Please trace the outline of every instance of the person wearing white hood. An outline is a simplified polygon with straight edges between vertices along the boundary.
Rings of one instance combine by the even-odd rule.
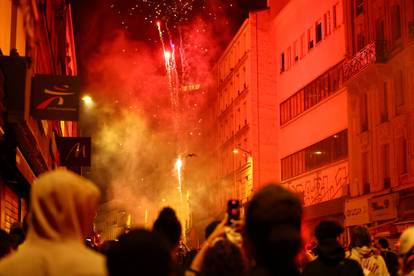
[[[402,266],[401,275],[408,276],[414,276],[414,227],[410,227],[403,232],[399,240],[399,251],[401,259]]]
[[[361,266],[363,270],[365,276],[388,276],[390,275],[387,269],[386,264],[384,260],[381,255],[376,254],[374,250],[371,246],[371,236],[367,228],[362,226],[358,226],[351,230],[351,239],[350,250],[346,253],[346,257],[357,261]]]
[[[84,239],[92,230],[92,225],[100,195],[99,189],[93,183],[82,177],[66,170],[60,169],[42,174],[33,184],[31,188],[31,209],[28,222],[29,226],[27,238],[17,252],[0,261],[0,276],[25,276],[29,275],[36,276],[75,276],[79,275],[86,276],[100,276],[107,275],[105,264],[105,258],[99,254],[87,248],[83,243]]]

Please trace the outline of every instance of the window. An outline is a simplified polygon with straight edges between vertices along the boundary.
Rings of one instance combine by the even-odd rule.
[[[288,47],[288,48],[286,52],[286,70],[289,70],[291,67],[291,58],[292,54],[291,51],[291,47]]]
[[[300,38],[300,55],[301,59],[305,57],[306,55],[306,51],[307,47],[306,45],[305,34],[302,34]]]
[[[348,133],[346,129],[340,132],[306,148],[300,151],[286,157],[281,160],[282,180],[297,176],[308,171],[319,168],[326,165],[345,158],[348,156]]]
[[[333,27],[334,29],[338,28],[338,16],[339,8],[338,10],[339,3],[338,3],[334,5],[333,8],[332,13],[333,11]]]
[[[280,63],[281,61],[280,67],[280,71],[281,73],[285,71],[285,55],[283,52],[281,55]]]
[[[319,43],[322,39],[322,22],[320,20],[316,23],[315,27],[316,31],[316,43]]]
[[[391,187],[390,167],[390,159],[389,144],[385,144],[381,146],[381,157],[383,178],[383,188],[386,189]]]
[[[410,39],[413,39],[414,37],[414,1],[407,1],[405,10],[407,17],[408,21],[407,19],[408,34]]]
[[[368,129],[368,97],[366,93],[364,93],[360,100],[360,116],[361,132],[367,131]]]
[[[364,0],[355,0],[355,12],[356,16],[362,15],[364,12]]]
[[[379,98],[380,104],[379,102],[380,112],[380,123],[383,123],[388,121],[388,107],[387,90],[387,82],[384,82],[383,87],[379,94]]]
[[[369,167],[369,156],[368,152],[363,152],[361,158],[361,162],[362,180],[362,194],[366,194],[370,193],[370,186]]]
[[[298,45],[297,46],[298,42],[296,39],[293,44],[293,59],[294,59],[293,63],[295,63],[299,60]]]
[[[248,85],[247,86],[246,75],[246,67],[243,67],[242,71],[242,75],[243,89],[246,89]]]
[[[338,89],[342,87],[342,63],[340,63],[335,66],[326,72],[297,92],[291,96],[286,100],[280,104],[280,124],[283,125],[297,116],[326,98],[334,94]]]
[[[396,5],[391,6],[391,22],[392,34],[392,38],[393,42],[401,38],[401,20],[400,5],[396,4]]]
[[[408,159],[407,146],[407,141],[405,137],[402,137],[398,139],[398,145],[399,149],[397,155],[398,153],[398,169],[399,175],[403,175],[408,173],[408,162],[407,157]]]
[[[405,103],[404,86],[403,72],[400,70],[396,76],[394,78],[395,99],[396,116],[401,114],[401,108],[404,104]]]
[[[330,11],[327,11],[324,15],[324,33],[325,37],[330,35],[331,33],[331,24]]]
[[[312,27],[308,29],[308,48],[309,50],[313,48],[314,46],[314,34],[313,27]]]
[[[358,33],[357,36],[357,51],[359,51],[365,47],[365,35],[362,33]]]

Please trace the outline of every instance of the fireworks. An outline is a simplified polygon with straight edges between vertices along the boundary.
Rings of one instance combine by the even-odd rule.
[[[181,157],[178,157],[177,161],[176,159],[175,167],[177,171],[178,187],[180,198],[181,203],[182,201],[182,195],[183,191],[182,182],[182,162]]]

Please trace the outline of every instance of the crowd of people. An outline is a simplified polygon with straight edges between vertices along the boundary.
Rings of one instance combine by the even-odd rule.
[[[377,276],[414,275],[414,227],[409,228],[402,233],[397,250],[393,251],[385,238],[374,240],[365,226],[358,226],[351,229],[349,244],[343,244],[344,229],[337,221],[321,221],[314,229],[315,245],[310,247],[305,246],[302,236],[303,207],[297,196],[279,185],[269,184],[256,193],[247,205],[244,216],[238,220],[232,220],[226,216],[220,221],[214,221],[208,225],[205,231],[205,239],[200,248],[182,251],[182,228],[174,210],[168,207],[163,209],[154,223],[152,229],[131,229],[118,237],[117,241],[109,241],[99,248],[92,249],[85,243],[85,239],[91,232],[100,194],[98,188],[91,182],[75,174],[65,170],[57,170],[41,175],[32,186],[30,203],[31,207],[26,226],[15,226],[10,232],[0,231],[0,276],[22,275],[61,276],[69,275],[112,276],[146,275],[163,276],[222,276],[252,276],[295,275],[311,276],[316,275],[362,275]]]

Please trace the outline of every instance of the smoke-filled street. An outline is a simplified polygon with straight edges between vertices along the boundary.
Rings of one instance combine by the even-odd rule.
[[[414,0],[91,0],[0,0],[0,275],[68,276],[89,275],[113,276],[118,275],[201,276],[334,275],[383,276],[414,275],[414,118]]]

